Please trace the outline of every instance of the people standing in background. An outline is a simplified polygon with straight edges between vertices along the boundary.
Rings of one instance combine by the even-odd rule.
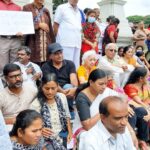
[[[145,28],[144,22],[142,21],[138,24],[138,28],[135,32],[133,38],[135,42],[135,45],[136,47],[139,46],[145,47],[146,45],[145,46],[145,41],[147,37],[147,35],[149,31],[146,29]]]
[[[54,30],[56,37],[56,41],[63,47],[64,53],[64,58],[68,60],[70,60],[74,62],[77,69],[79,66],[80,60],[81,42],[81,28],[82,30],[81,21],[82,17],[78,7],[77,6],[78,0],[68,0],[68,3],[63,4],[58,6],[56,10],[54,21]]]
[[[117,28],[120,22],[121,21],[117,18],[113,18],[110,23],[106,28],[104,33],[103,44],[103,50],[107,44],[112,43],[116,43],[117,41],[119,29]]]
[[[18,49],[21,45],[21,41],[20,36],[22,36],[22,32],[21,34],[19,30],[17,34],[16,32],[16,35],[7,35],[9,36],[4,35],[0,35],[0,60],[1,58],[0,65],[0,76],[1,76],[3,71],[3,67],[8,63],[11,63],[15,61],[17,55],[17,51]],[[1,0],[0,3],[0,11],[21,11],[21,7],[17,5],[11,0]]]
[[[88,51],[92,49],[95,50],[96,53],[98,53],[98,40],[100,35],[100,31],[96,23],[96,12],[93,10],[89,10],[87,13],[87,17],[86,21],[82,26],[83,30],[82,28],[83,32],[82,30],[83,33],[82,46],[81,50],[82,54],[83,54]]]
[[[45,62],[47,59],[47,50],[48,44],[55,42],[55,38],[51,22],[51,17],[48,9],[46,7],[45,9],[44,2],[46,0],[34,0],[34,2],[23,6],[23,11],[27,11],[32,12],[33,16],[34,27],[35,29],[35,34],[27,35],[25,38],[25,45],[29,47],[31,50],[31,61],[36,63],[40,65],[41,66],[43,62]]]

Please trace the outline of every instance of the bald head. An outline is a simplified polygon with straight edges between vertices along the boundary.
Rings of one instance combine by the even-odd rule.
[[[127,107],[127,103],[120,97],[116,96],[109,96],[105,98],[104,98],[100,104],[99,109],[99,113],[104,115],[107,116],[110,114],[111,109],[116,109],[114,110],[121,109],[119,108],[123,106]]]
[[[122,98],[115,96],[111,96],[104,98],[100,104],[99,110],[100,114],[100,117],[102,122],[106,128],[112,135],[112,136],[116,136],[117,133],[119,133],[121,134],[125,132],[125,129],[128,122],[128,104]]]

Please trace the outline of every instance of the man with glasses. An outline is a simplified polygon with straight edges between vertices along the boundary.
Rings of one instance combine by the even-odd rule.
[[[114,80],[115,80],[118,87],[122,87],[127,80],[128,77],[130,72],[128,70],[127,66],[121,64],[121,63],[117,57],[116,58],[117,53],[117,49],[118,49],[116,44],[114,43],[110,43],[106,45],[105,50],[105,56],[101,57],[100,55],[98,67],[102,69],[108,70],[112,72],[114,76]]]
[[[15,64],[9,64],[5,65],[3,70],[3,74],[7,83],[7,87],[0,91],[0,110],[1,110],[5,120],[6,124],[14,124],[17,114],[23,110],[28,109],[30,105],[30,104],[34,99],[37,93],[37,89],[33,86],[26,84],[22,85],[23,81],[22,74],[21,70],[19,66]]]

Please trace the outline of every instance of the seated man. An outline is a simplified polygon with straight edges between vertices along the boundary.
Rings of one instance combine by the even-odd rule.
[[[68,104],[69,106],[70,112],[73,112],[74,111],[73,106],[73,99],[76,89],[77,85],[78,87],[78,83],[75,66],[73,62],[72,61],[63,59],[63,50],[60,44],[58,43],[53,43],[48,46],[49,60],[49,61],[44,64],[43,64],[42,68],[43,76],[48,73],[55,73],[57,77],[59,85],[59,91],[63,93],[67,96],[68,100]],[[66,89],[68,90],[63,90]]]
[[[26,83],[26,82],[30,84],[34,84],[32,85],[36,86],[36,81],[37,81],[41,78],[42,72],[40,68],[37,64],[31,62],[30,59],[31,52],[30,48],[26,47],[27,46],[24,46],[20,47],[17,54],[18,56],[18,62],[15,62],[15,64],[19,65],[21,69],[21,71],[23,74],[23,80],[24,82],[22,83]]]
[[[119,59],[116,58],[117,47],[115,43],[109,43],[111,44],[107,44],[105,48],[105,56],[101,57],[100,55],[98,67],[105,70],[106,69],[112,71],[114,75],[114,80],[115,80],[118,87],[123,87],[128,78],[129,75],[131,71],[129,70],[127,66],[122,65],[119,60]]]
[[[28,109],[32,101],[33,101],[37,94],[37,88],[28,84],[26,84],[22,85],[23,82],[21,70],[19,66],[15,64],[6,64],[3,70],[3,74],[7,83],[8,86],[2,90],[0,92],[0,110],[1,110],[5,120],[6,124],[14,124],[16,117],[17,114],[23,110]]]
[[[86,132],[81,134],[80,141],[79,149],[82,150],[133,150],[135,149],[129,132],[126,126],[127,126],[128,120],[128,106],[126,102],[125,102],[120,98],[116,96],[111,96],[104,98],[102,102],[100,103],[99,110],[101,121],[98,122],[93,128]]]

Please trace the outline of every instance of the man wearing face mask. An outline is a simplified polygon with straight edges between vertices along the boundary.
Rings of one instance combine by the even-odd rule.
[[[65,59],[70,60],[74,62],[77,69],[79,67],[79,63],[81,47],[81,28],[82,30],[81,23],[82,16],[81,14],[78,7],[77,6],[78,0],[68,0],[68,3],[63,4],[58,6],[56,10],[54,21],[54,32],[56,36],[56,42],[60,44],[63,48],[64,51],[63,51]]]
[[[4,66],[3,73],[4,76],[8,86],[2,90],[1,89],[0,96],[0,110],[1,110],[5,120],[6,124],[14,124],[17,114],[23,110],[28,109],[31,103],[34,99],[37,93],[37,88],[36,88],[33,86],[27,84],[22,85],[23,81],[22,74],[21,70],[19,66],[15,64],[8,64]]]
[[[96,51],[97,54],[98,52],[98,40],[100,35],[100,31],[96,23],[96,12],[93,10],[89,10],[87,14],[87,18],[85,23],[83,25],[83,31],[82,46],[81,51],[82,49],[82,54],[86,52],[87,51],[92,50],[92,49]]]

